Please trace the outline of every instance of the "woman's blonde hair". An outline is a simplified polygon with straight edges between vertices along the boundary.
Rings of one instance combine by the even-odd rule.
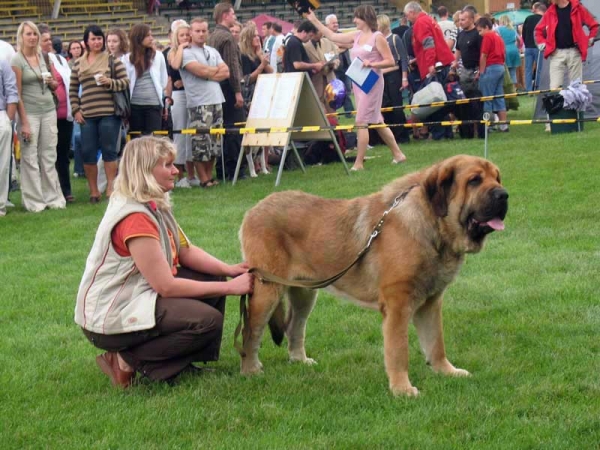
[[[159,209],[167,209],[171,206],[169,192],[164,192],[153,175],[153,170],[161,158],[176,158],[176,148],[172,142],[165,138],[160,138],[149,136],[145,136],[140,138],[132,140],[125,146],[119,166],[119,172],[114,183],[114,192],[123,196],[141,203],[156,202]]]
[[[191,29],[190,25],[186,22],[182,20],[176,24],[176,25],[172,31],[171,40],[171,47],[176,50],[177,49],[179,45],[178,38],[178,34],[180,30],[185,28],[189,30]]]
[[[391,24],[389,16],[384,14],[382,14],[377,16],[377,18],[378,30],[385,35],[390,31]]]
[[[460,18],[461,11],[457,11],[453,14],[452,18],[454,23],[457,27],[459,26]]]
[[[499,24],[500,26],[504,26],[509,29],[512,30],[514,29],[513,24],[509,16],[507,15],[502,15],[499,19]]]
[[[17,51],[23,51],[23,37],[25,25],[31,28],[37,36],[38,40],[37,44],[36,53],[41,53],[41,34],[37,26],[33,22],[29,21],[23,21],[19,26],[17,32],[16,40],[17,44]]]
[[[257,30],[256,26],[253,22],[245,25],[241,31],[239,41],[239,45],[241,53],[247,56],[252,60],[256,60],[257,56],[252,44],[254,38],[257,34]]]

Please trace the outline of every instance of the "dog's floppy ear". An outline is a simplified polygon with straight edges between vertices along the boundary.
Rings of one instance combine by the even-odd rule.
[[[448,200],[454,179],[454,166],[449,164],[443,165],[440,164],[432,169],[425,180],[424,188],[429,200],[436,215],[440,217],[446,217],[448,210]]]

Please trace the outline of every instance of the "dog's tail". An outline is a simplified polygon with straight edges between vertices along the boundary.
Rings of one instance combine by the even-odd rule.
[[[281,346],[284,337],[287,324],[284,302],[279,302],[276,308],[269,321],[269,327],[271,334],[273,340],[276,345]]]

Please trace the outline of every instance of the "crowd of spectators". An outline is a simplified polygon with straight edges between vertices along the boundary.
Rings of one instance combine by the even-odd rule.
[[[90,203],[100,203],[103,195],[110,196],[127,130],[134,138],[157,130],[240,125],[245,121],[259,75],[284,72],[307,72],[326,113],[335,113],[325,95],[327,85],[337,78],[355,95],[346,95],[342,114],[355,118],[358,125],[408,122],[401,105],[438,82],[449,93],[471,97],[500,95],[517,83],[517,72],[524,52],[525,90],[533,89],[542,63],[539,51],[550,63],[550,88],[581,77],[581,67],[598,31],[598,23],[578,0],[552,0],[549,8],[538,1],[523,26],[515,26],[506,15],[497,22],[487,14],[481,15],[470,5],[451,15],[445,6],[437,8],[439,19],[425,13],[415,0],[406,4],[400,18],[400,25],[392,30],[389,16],[377,15],[370,5],[360,5],[353,16],[357,31],[341,32],[335,14],[328,15],[322,24],[311,11],[294,25],[291,33],[284,34],[280,23],[265,23],[259,31],[254,23],[239,24],[232,4],[219,2],[214,8],[213,26],[204,18],[172,22],[169,45],[162,51],[146,24],[135,24],[129,30],[113,29],[106,32],[96,25],[87,26],[82,41],[69,42],[65,49],[47,25],[24,22],[17,29],[17,53],[8,51],[2,67],[3,95],[0,99],[0,216],[6,213],[12,159],[10,122],[15,120],[20,150],[22,204],[27,211],[38,212],[48,208],[63,208],[73,200],[70,175],[87,177]],[[240,134],[227,134],[221,138],[206,134],[186,135],[171,135],[178,150],[176,164],[180,172],[177,188],[217,186],[220,177],[233,177],[242,142]],[[381,127],[371,134],[364,127],[357,131],[357,155],[353,170],[362,170],[367,148],[379,139],[390,148],[394,164],[407,159],[397,144],[411,141],[406,127]],[[484,110],[496,115],[500,121],[506,119],[507,105],[502,98],[458,110],[443,110],[429,116],[428,120],[445,118],[480,119]],[[345,74],[356,57],[381,77],[367,95]],[[129,92],[132,114],[126,118],[115,115],[115,94]],[[453,133],[414,128],[413,139],[453,137]],[[461,137],[483,137],[479,126],[460,126]],[[74,152],[73,175],[70,169],[69,152]],[[396,107],[382,116],[381,106]],[[249,171],[253,174],[252,159],[248,158]],[[509,131],[503,124],[499,131]]]

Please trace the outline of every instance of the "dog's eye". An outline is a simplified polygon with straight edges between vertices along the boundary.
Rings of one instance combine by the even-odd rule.
[[[475,175],[469,179],[468,184],[472,186],[477,186],[482,183],[482,179],[480,175]]]

